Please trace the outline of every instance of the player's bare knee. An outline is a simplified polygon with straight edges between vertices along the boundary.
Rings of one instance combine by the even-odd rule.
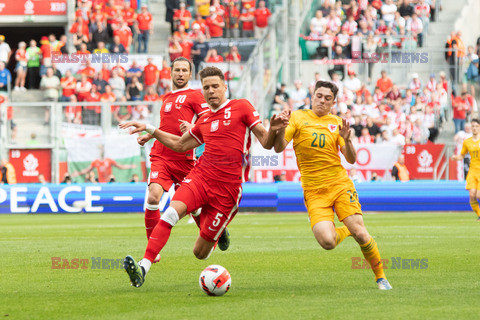
[[[360,228],[362,229],[358,229],[354,230],[354,232],[351,231],[352,235],[357,242],[361,244],[363,244],[369,241],[370,240],[370,236],[368,232],[365,228]]]
[[[336,239],[320,239],[322,240],[318,240],[318,242],[323,249],[327,250],[331,250],[335,248],[336,246]]]
[[[208,258],[210,253],[209,250],[204,250],[204,248],[195,248],[194,247],[193,252],[196,258],[200,260],[204,260]]]

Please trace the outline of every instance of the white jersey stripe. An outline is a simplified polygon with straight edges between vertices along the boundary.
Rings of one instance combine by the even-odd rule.
[[[191,129],[190,128],[189,133],[199,144],[203,144],[203,142],[201,142],[201,140],[193,134]]]

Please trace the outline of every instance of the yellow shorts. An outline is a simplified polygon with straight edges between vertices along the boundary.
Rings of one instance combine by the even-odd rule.
[[[342,221],[347,217],[354,214],[362,214],[361,207],[355,187],[352,181],[349,179],[346,181],[342,181],[341,183],[317,189],[304,190],[304,200],[308,211],[310,223],[312,228],[317,223],[321,221],[334,221],[334,209],[340,222]]]
[[[466,180],[466,189],[468,190],[473,189],[480,190],[480,172],[479,172],[476,170],[469,170]]]

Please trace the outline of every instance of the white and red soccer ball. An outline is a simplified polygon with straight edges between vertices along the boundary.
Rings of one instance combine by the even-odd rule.
[[[199,283],[200,287],[207,295],[214,296],[219,296],[223,295],[230,289],[231,283],[231,277],[229,272],[223,267],[219,265],[210,265],[203,270],[200,275],[199,279]]]

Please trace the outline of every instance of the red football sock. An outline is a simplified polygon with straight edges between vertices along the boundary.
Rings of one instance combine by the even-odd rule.
[[[145,253],[144,257],[152,262],[153,262],[158,253],[163,249],[169,238],[171,233],[172,225],[162,220],[160,220],[157,225],[153,230],[149,239],[147,247]]]
[[[160,219],[160,212],[158,208],[155,210],[151,210],[147,208],[145,211],[145,224],[147,239],[149,239],[152,232],[155,227],[158,223]]]

